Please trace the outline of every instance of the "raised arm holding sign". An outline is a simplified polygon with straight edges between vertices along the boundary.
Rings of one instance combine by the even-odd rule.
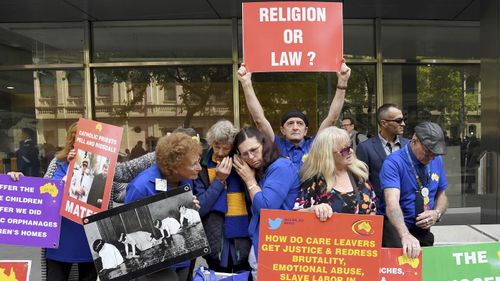
[[[282,120],[280,129],[284,139],[280,139],[274,132],[270,123],[265,116],[264,111],[254,91],[251,79],[252,74],[247,69],[244,63],[238,71],[238,78],[241,83],[244,93],[247,106],[250,113],[258,129],[268,138],[276,143],[280,149],[281,155],[290,159],[299,170],[304,156],[308,153],[314,137],[306,138],[308,127],[308,118],[301,111],[294,111],[285,113]],[[344,63],[342,63],[341,70],[337,75],[338,81],[335,95],[332,102],[327,116],[321,123],[318,132],[334,124],[338,119],[343,106],[348,81],[352,70]]]

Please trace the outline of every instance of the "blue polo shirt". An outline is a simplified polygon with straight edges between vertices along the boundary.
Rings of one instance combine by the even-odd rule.
[[[311,148],[312,143],[314,140],[316,135],[309,138],[306,138],[297,146],[290,142],[286,139],[282,139],[275,134],[274,142],[278,147],[280,151],[280,155],[292,161],[293,164],[298,171],[299,171],[309,152]]]
[[[83,226],[66,218],[62,217],[61,222],[59,245],[57,249],[47,247],[46,254],[47,259],[70,263],[76,263],[93,262],[93,258],[91,253],[86,235]],[[57,167],[51,179],[62,179],[67,173],[69,163],[65,161],[61,161],[57,160]]]
[[[163,178],[157,164],[155,163],[150,167],[142,172],[136,177],[128,184],[125,198],[124,202],[125,204],[139,200],[162,192],[155,189],[155,182],[156,178]],[[190,266],[190,260],[173,265],[171,266],[174,268],[181,268]],[[184,180],[179,182],[179,185],[184,185],[186,184],[192,187],[192,180]],[[173,188],[167,181],[167,189]]]
[[[405,146],[388,156],[383,163],[380,174],[380,184],[382,192],[387,188],[396,188],[400,189],[400,204],[404,217],[405,223],[409,229],[415,228],[416,218],[416,196],[415,191],[419,189],[411,164],[410,159],[418,173],[419,165],[422,166],[412,151],[409,143]],[[429,189],[429,207],[433,210],[437,192],[445,190],[448,187],[442,157],[437,155],[435,159],[425,166],[425,173],[427,178],[430,173],[430,179],[426,181],[427,185],[423,184]],[[379,214],[385,215],[385,199],[382,195],[379,202],[380,204],[378,210]]]
[[[299,192],[300,180],[293,164],[287,159],[283,158],[279,158],[267,168],[263,177],[258,183],[262,190],[254,195],[252,206],[251,205],[252,215],[248,229],[255,252],[256,258],[258,254],[260,220],[260,211],[263,209],[271,209],[292,210],[294,204]]]

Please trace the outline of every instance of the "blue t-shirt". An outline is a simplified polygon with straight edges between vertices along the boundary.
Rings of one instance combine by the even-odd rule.
[[[157,164],[155,163],[150,167],[142,172],[130,182],[127,188],[126,194],[124,202],[126,204],[160,193],[162,191],[157,191],[155,187],[156,178],[163,178]],[[171,266],[174,268],[181,268],[190,266],[190,261],[186,261]],[[179,185],[184,185],[186,184],[192,187],[192,180],[179,181]],[[167,187],[168,189],[172,188],[168,182]]]
[[[389,155],[384,162],[380,174],[381,191],[387,188],[396,188],[400,189],[400,204],[404,217],[405,223],[409,229],[415,228],[416,218],[417,217],[415,204],[416,200],[416,195],[415,191],[419,189],[414,172],[411,165],[410,158],[413,163],[416,172],[418,173],[420,163],[410,148],[410,142],[405,147]],[[446,178],[442,157],[436,156],[437,157],[424,167],[426,178],[423,182],[424,186],[429,189],[429,204],[430,210],[434,208],[436,193],[446,189],[448,185]],[[378,210],[379,214],[385,215],[385,198],[381,197],[379,202],[380,204]]]
[[[262,191],[255,194],[251,208],[252,212],[252,217],[249,226],[249,232],[255,252],[256,258],[258,253],[260,221],[260,211],[263,209],[271,209],[292,210],[300,188],[300,180],[296,169],[289,159],[279,158],[267,168],[263,177],[259,182]]]
[[[59,242],[59,246],[57,249],[47,248],[46,253],[46,257],[49,259],[64,262],[72,263],[93,262],[92,254],[91,254],[87,238],[85,234],[83,226],[63,217],[61,221],[61,225]],[[53,175],[52,179],[62,179],[66,174],[70,163],[63,161],[57,161],[57,167]]]
[[[280,151],[280,155],[290,160],[293,164],[298,173],[303,163],[307,157],[309,152],[311,148],[312,142],[314,141],[315,135],[309,138],[306,138],[297,146],[285,139],[283,139],[275,135],[274,143],[277,145]]]

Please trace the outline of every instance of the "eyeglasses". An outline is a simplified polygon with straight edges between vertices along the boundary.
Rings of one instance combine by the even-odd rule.
[[[350,155],[352,152],[352,145],[349,146],[344,148],[337,152],[343,157],[346,157]]]
[[[404,122],[406,125],[407,118],[398,118],[396,119],[390,120],[384,119],[385,121],[390,122],[394,122],[398,124],[402,124]]]
[[[342,124],[341,127],[346,127],[354,124],[350,123],[348,124]]]
[[[263,145],[259,145],[259,146],[252,148],[245,152],[241,153],[240,154],[241,157],[245,159],[248,159],[250,156],[251,155],[255,157],[258,152],[262,146]]]

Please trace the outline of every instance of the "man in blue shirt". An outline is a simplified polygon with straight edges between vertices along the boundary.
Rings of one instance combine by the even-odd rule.
[[[262,107],[256,95],[252,85],[251,74],[246,68],[243,63],[238,71],[238,79],[240,80],[245,96],[246,104],[258,130],[262,132],[269,140],[273,140],[279,148],[281,156],[285,157],[291,160],[298,171],[302,165],[303,161],[309,152],[314,136],[307,138],[308,126],[308,119],[301,111],[294,111],[288,112],[282,117],[280,129],[283,139],[274,134],[271,124],[266,118]],[[317,132],[334,124],[337,120],[342,109],[348,80],[351,72],[349,67],[343,62],[340,71],[337,75],[338,79],[336,93],[331,105],[327,116],[322,122]]]
[[[388,156],[383,163],[380,175],[380,182],[384,197],[380,198],[379,214],[385,215],[383,241],[383,247],[402,247],[405,254],[411,258],[416,258],[420,254],[421,246],[432,246],[434,242],[434,237],[430,229],[447,209],[448,201],[444,190],[448,187],[442,157],[446,152],[446,146],[443,132],[438,124],[430,122],[422,122],[415,127],[415,132],[412,137],[410,143]]]

